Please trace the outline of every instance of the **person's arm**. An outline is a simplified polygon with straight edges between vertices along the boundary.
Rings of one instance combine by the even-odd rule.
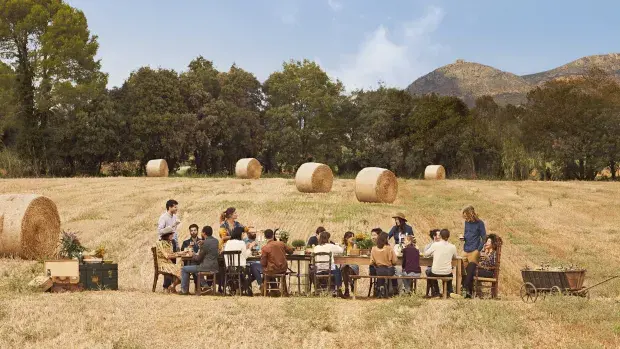
[[[268,263],[268,255],[269,255],[268,251],[263,248],[261,254],[261,258],[260,262],[263,268],[266,268]]]
[[[228,241],[231,238],[228,236],[228,232],[226,228],[222,226],[221,228],[220,226],[219,233],[220,239],[224,242]]]
[[[390,230],[388,234],[388,241],[395,235],[397,227],[395,226],[393,226]]]
[[[370,265],[376,265],[376,261],[374,257],[375,250],[374,246],[371,250],[370,257]]]
[[[203,244],[200,249],[198,254],[197,254],[192,257],[192,261],[199,263],[202,263],[206,255],[207,248],[206,248],[207,246]]]
[[[286,244],[284,244],[286,253],[290,255],[291,254],[295,251],[293,247],[289,246]]]
[[[165,233],[164,231],[166,222],[165,218],[163,215],[159,218],[158,223],[158,232],[160,235]]]
[[[429,248],[424,251],[424,255],[425,257],[429,257],[433,255],[434,251],[435,244],[434,243],[430,245]]]
[[[405,250],[407,248],[403,249],[402,254],[402,268],[405,268],[406,262],[406,256],[407,254]]]
[[[189,240],[186,240],[182,242],[181,249],[182,251],[189,246]]]
[[[334,244],[332,244],[331,251],[332,249],[332,254],[343,254],[344,250],[341,246]]]
[[[485,225],[483,221],[478,221],[480,222],[479,226],[480,234],[479,246],[478,250],[481,252],[484,246],[484,242],[486,241],[486,234],[487,236]]]
[[[398,258],[393,248],[389,248],[390,254],[390,258],[393,266],[395,266],[398,262]]]
[[[246,244],[244,242],[242,249],[241,254],[243,258],[247,258],[247,257],[251,256],[251,250],[247,248]]]
[[[453,245],[452,248],[453,252],[452,257],[452,259],[456,259],[458,256],[456,246]]]

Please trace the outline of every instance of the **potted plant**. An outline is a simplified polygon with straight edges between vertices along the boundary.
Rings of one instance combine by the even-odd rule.
[[[77,236],[77,232],[67,232],[63,230],[61,237],[60,246],[59,257],[66,259],[77,259],[81,257],[86,248],[82,246]]]
[[[365,233],[361,233],[356,235],[356,244],[359,249],[359,254],[362,255],[369,255],[371,249],[374,245],[374,243],[369,235]]]
[[[290,234],[286,231],[280,231],[279,234],[278,240],[286,244],[288,241]]]
[[[298,251],[303,251],[304,248],[306,244],[305,241],[300,239],[297,239],[292,241],[292,246]]]

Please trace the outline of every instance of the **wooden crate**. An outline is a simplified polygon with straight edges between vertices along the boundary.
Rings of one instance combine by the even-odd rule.
[[[66,260],[49,260],[44,262],[44,269],[47,277],[60,277],[79,278],[79,260],[68,259]]]
[[[84,264],[79,266],[80,276],[80,284],[87,290],[118,290],[118,264],[96,263],[91,263],[89,264]]]

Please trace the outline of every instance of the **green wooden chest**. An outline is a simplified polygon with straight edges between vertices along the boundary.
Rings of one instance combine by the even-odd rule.
[[[118,264],[94,263],[88,263],[79,265],[80,281],[85,290],[118,290]]]

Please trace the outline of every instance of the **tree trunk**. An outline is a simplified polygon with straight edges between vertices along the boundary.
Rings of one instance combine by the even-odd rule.
[[[616,164],[614,160],[610,160],[609,163],[611,173],[611,177],[613,181],[615,181],[617,176],[616,175],[616,171],[615,166]]]

